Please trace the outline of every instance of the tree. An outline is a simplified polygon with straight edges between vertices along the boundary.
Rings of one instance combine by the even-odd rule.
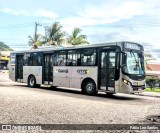
[[[159,84],[160,83],[160,79],[156,78],[157,79],[153,78],[147,78],[146,81],[147,84],[150,88],[152,92],[156,86],[156,84]]]
[[[145,53],[144,55],[145,59],[145,70],[147,70],[148,61],[151,61],[156,60],[153,56],[153,55],[149,53]]]
[[[0,50],[3,51],[12,51],[14,50],[9,47],[9,46],[2,42],[0,42]]]
[[[47,44],[48,45],[58,45],[62,44],[64,40],[65,33],[66,32],[62,31],[62,27],[58,22],[54,22],[56,23],[53,23],[51,27],[47,28],[46,32],[46,36],[43,37],[43,43]]]
[[[30,49],[36,49],[39,47],[37,46],[42,46],[43,44],[41,40],[42,40],[42,35],[38,34],[36,34],[36,37],[34,37],[28,36],[29,41],[28,42],[29,46],[33,47]]]
[[[149,61],[156,60],[153,56],[153,55],[149,53],[146,53],[144,54],[145,58],[145,62],[147,63]]]
[[[82,35],[80,34],[82,30],[79,28],[74,28],[73,32],[72,33],[67,40],[67,43],[73,45],[87,44],[89,44],[89,42],[87,40],[87,36],[86,35]]]

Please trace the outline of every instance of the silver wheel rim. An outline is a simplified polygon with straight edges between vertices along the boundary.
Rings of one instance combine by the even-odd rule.
[[[30,81],[30,85],[33,86],[34,86],[35,80],[34,82],[34,78],[31,78]]]
[[[89,92],[93,91],[94,87],[94,84],[90,82],[88,84],[87,82],[86,88],[87,92]]]

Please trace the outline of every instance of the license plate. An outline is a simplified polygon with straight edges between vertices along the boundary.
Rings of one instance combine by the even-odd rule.
[[[138,91],[142,91],[142,88],[138,88]]]

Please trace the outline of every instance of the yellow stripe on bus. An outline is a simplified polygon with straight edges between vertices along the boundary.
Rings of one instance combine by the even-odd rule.
[[[1,60],[7,60],[8,62],[9,58],[5,57],[1,57]]]

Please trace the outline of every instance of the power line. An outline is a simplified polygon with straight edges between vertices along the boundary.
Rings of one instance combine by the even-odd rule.
[[[9,25],[1,26],[0,27],[7,27],[18,26],[29,25],[34,23],[32,22],[28,23],[24,23],[18,24],[13,24]]]
[[[141,23],[137,24],[101,24],[87,25],[80,25],[78,26],[87,27],[102,26],[109,26],[107,27],[111,26],[112,29],[112,27],[117,28],[128,28],[130,26],[135,27],[139,26],[146,27],[160,27],[160,23]],[[1,29],[7,29],[20,28],[26,26],[34,26],[34,23],[24,23],[20,24],[14,24],[10,25],[0,26]],[[63,25],[66,26],[75,26],[71,24],[62,24],[63,27]],[[46,23],[42,23],[41,25],[37,23],[39,25],[45,27],[44,25],[46,25]]]
[[[0,41],[4,43],[9,43],[23,45],[21,44],[28,45],[27,43],[14,42],[12,42]]]

